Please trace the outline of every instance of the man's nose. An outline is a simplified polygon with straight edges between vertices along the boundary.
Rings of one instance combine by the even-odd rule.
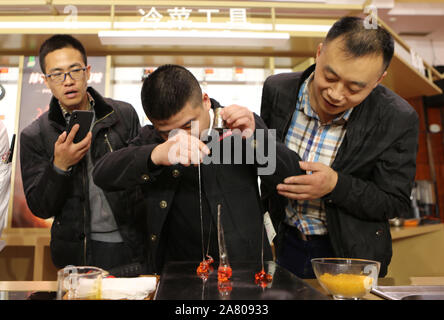
[[[74,84],[74,81],[70,75],[71,74],[66,74],[65,78],[63,82],[63,84],[68,86]]]
[[[330,87],[327,91],[329,98],[331,98],[332,102],[340,102],[344,97],[343,91],[343,87],[342,85],[338,83]]]

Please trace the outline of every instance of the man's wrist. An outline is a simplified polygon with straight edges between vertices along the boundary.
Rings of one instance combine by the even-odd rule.
[[[335,188],[337,184],[338,180],[338,174],[337,172],[333,170],[334,175],[333,176],[333,180],[331,186],[332,186],[330,191],[329,193],[333,192],[333,191]]]
[[[157,157],[159,145],[157,145],[152,151],[149,158],[148,163],[149,164],[151,164],[155,166],[160,166],[159,161]]]
[[[71,172],[72,171],[72,167],[68,167],[65,171],[64,169],[59,167],[54,163],[53,162],[53,167],[56,172],[63,175],[69,175]]]

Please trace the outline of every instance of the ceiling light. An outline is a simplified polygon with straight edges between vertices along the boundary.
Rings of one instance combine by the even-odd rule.
[[[60,22],[38,21],[29,22],[15,21],[10,21],[8,22],[0,22],[0,29],[35,29],[37,25],[39,29],[101,29],[106,29],[111,27],[111,22],[86,22],[72,21]]]
[[[252,46],[256,47],[271,46],[279,46],[286,45],[289,41],[290,37],[289,33],[262,32],[243,32],[221,31],[178,31],[156,30],[151,31],[145,30],[140,30],[136,31],[101,31],[98,33],[100,41],[104,45],[146,45],[169,46],[179,45],[186,46]]]
[[[327,33],[330,29],[332,25],[318,25],[292,24],[278,24],[274,27],[279,31],[289,31],[310,32],[323,32]]]

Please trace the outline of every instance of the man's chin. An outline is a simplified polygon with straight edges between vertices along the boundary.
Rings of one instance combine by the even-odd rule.
[[[59,100],[63,107],[68,110],[71,111],[75,110],[79,110],[81,106],[81,105],[80,101],[66,100]]]

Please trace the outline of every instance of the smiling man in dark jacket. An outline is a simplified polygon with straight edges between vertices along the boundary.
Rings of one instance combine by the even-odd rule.
[[[264,84],[261,109],[261,116],[269,128],[277,129],[277,137],[302,158],[301,168],[312,173],[308,175],[290,176],[276,187],[263,184],[265,202],[279,231],[275,242],[277,246],[277,261],[300,277],[309,278],[315,277],[309,260],[316,257],[330,257],[365,258],[379,261],[381,265],[380,276],[384,276],[391,259],[392,247],[388,219],[409,213],[410,207],[409,198],[415,175],[418,131],[418,117],[414,109],[403,99],[380,84],[385,76],[394,51],[393,38],[381,27],[366,30],[363,18],[345,17],[334,24],[323,43],[319,45],[315,64],[302,73],[279,74],[269,77]]]
[[[103,155],[126,146],[128,141],[137,135],[140,125],[136,111],[129,104],[103,97],[92,88],[87,86],[91,67],[87,63],[85,50],[78,40],[68,35],[55,35],[45,41],[41,46],[39,59],[44,76],[44,81],[53,94],[50,104],[50,109],[21,132],[21,166],[24,189],[28,205],[33,214],[44,219],[54,217],[51,232],[51,241],[50,245],[53,263],[59,268],[69,265],[91,265],[103,268],[117,275],[133,275],[139,273],[136,267],[141,260],[142,246],[136,220],[131,209],[130,193],[124,192],[106,193],[94,184],[92,178],[92,170],[95,162]],[[65,131],[73,110],[91,110],[95,113],[91,131],[81,142],[72,143],[78,128],[77,124],[68,135]]]

